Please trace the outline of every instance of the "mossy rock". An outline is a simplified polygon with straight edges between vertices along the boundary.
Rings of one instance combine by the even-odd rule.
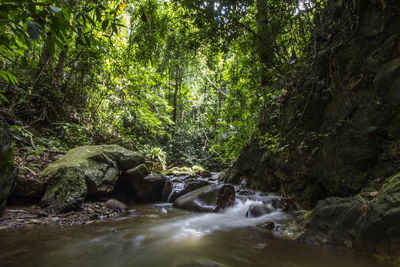
[[[200,174],[202,172],[207,170],[201,166],[197,165],[193,166],[192,166],[191,170],[196,174]]]
[[[100,145],[98,146],[84,146],[75,148],[69,151],[60,159],[51,164],[39,174],[42,179],[48,180],[49,185],[42,200],[42,205],[47,206],[54,211],[63,211],[77,206],[71,203],[79,202],[82,197],[85,199],[86,195],[95,197],[107,195],[113,190],[120,173],[144,163],[144,157],[136,153],[116,145]],[[70,177],[62,178],[62,173],[69,173]],[[62,190],[58,187],[64,185],[68,187]],[[73,186],[76,186],[76,194],[71,192],[74,191]],[[57,204],[51,204],[52,197]],[[61,196],[56,195],[54,192],[58,192]],[[85,189],[82,188],[82,184],[85,184]],[[67,203],[61,204],[64,199]],[[71,198],[78,198],[72,201]]]
[[[187,167],[174,167],[170,169],[168,169],[166,170],[161,172],[161,174],[166,175],[182,176],[187,175],[193,175],[195,174],[191,168]]]
[[[64,167],[60,167],[57,172],[52,178],[48,187],[41,201],[40,205],[45,208],[48,212],[52,213],[67,212],[74,209],[78,208],[81,203],[85,200],[87,193],[87,188],[84,178],[84,171],[78,168]]]

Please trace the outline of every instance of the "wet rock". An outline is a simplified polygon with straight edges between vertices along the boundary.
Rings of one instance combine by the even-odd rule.
[[[212,176],[211,172],[210,172],[206,170],[203,171],[198,174],[203,177],[212,177]]]
[[[163,189],[162,194],[161,200],[167,202],[169,201],[171,193],[172,193],[173,187],[173,183],[171,181],[167,181]]]
[[[271,205],[276,209],[281,209],[284,211],[294,211],[299,209],[301,207],[292,199],[285,198],[283,197],[279,197],[281,198],[273,199],[271,201]]]
[[[181,208],[196,211],[215,212],[225,208],[233,205],[235,200],[235,190],[232,184],[227,184],[217,185],[213,184],[198,189],[188,193],[176,199],[173,205],[178,208]]]
[[[255,217],[259,217],[272,212],[271,208],[270,208],[265,205],[260,204],[258,205],[254,205],[250,206],[247,212],[246,213],[246,217],[250,217],[248,218]]]
[[[132,185],[135,192],[136,197],[139,202],[151,202],[161,200],[162,192],[166,182],[162,175],[158,174],[151,174],[145,177],[134,177],[130,180]]]
[[[198,180],[193,179],[189,180],[186,180],[184,183],[183,189],[178,187],[178,189],[173,188],[171,191],[171,192],[167,201],[169,202],[173,202],[179,197],[190,192],[205,186],[211,184],[210,182],[202,180]]]
[[[262,227],[266,230],[271,231],[275,230],[276,226],[275,222],[268,222],[262,225]]]
[[[111,208],[111,209],[123,211],[127,209],[127,205],[123,203],[122,202],[115,199],[110,199],[104,204],[107,208]]]
[[[0,217],[3,213],[6,205],[7,198],[10,192],[15,179],[15,169],[13,166],[13,151],[11,143],[11,137],[9,131],[8,125],[0,118]]]

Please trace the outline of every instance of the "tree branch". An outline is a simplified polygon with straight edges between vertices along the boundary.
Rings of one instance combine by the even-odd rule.
[[[206,79],[210,84],[211,86],[212,84],[212,87],[219,91],[223,96],[227,97],[227,95],[212,82],[203,70],[199,67],[200,72],[201,72]]]

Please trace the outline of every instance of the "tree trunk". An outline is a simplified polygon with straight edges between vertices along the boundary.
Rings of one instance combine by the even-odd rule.
[[[268,9],[267,0],[257,0],[258,15],[257,13],[258,19],[258,34],[260,37],[258,40],[258,48],[259,58],[261,65],[260,82],[261,86],[261,90],[263,93],[263,89],[270,84],[270,76],[268,72],[268,68],[270,68],[272,64],[274,57],[273,45],[274,39],[274,34],[271,28],[270,22],[268,18]]]

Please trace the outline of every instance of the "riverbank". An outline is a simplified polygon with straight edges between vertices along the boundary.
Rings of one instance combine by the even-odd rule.
[[[60,226],[83,225],[101,222],[122,217],[136,216],[136,210],[132,209],[123,210],[107,207],[106,203],[102,202],[86,202],[81,204],[79,208],[74,211],[72,211],[65,213],[51,214],[46,212],[37,205],[11,206],[7,207],[3,215],[0,219],[0,231],[5,231],[14,228],[27,228],[39,225],[55,225]]]

